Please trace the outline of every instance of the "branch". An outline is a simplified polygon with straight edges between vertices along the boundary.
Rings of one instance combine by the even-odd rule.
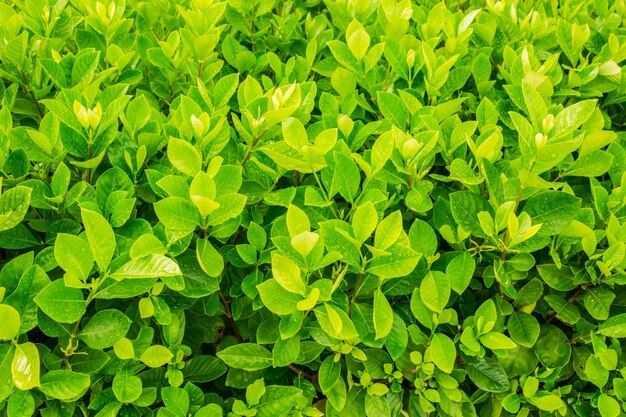
[[[581,285],[576,289],[576,290],[567,300],[567,302],[571,304],[575,302],[578,297],[586,291],[590,284],[589,283],[585,283]],[[547,317],[546,322],[549,323],[556,317],[558,313],[554,311]]]
[[[318,378],[317,373],[310,373],[303,370],[297,367],[290,363],[287,367],[298,374],[299,375],[311,380],[312,381],[317,382]]]
[[[226,315],[229,321],[232,330],[235,336],[239,343],[243,343],[243,340],[239,333],[234,320],[232,316],[230,305],[230,300],[227,300],[220,288],[219,295],[225,309]]]

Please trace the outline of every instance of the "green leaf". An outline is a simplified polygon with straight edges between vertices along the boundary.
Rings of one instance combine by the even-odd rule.
[[[305,212],[297,206],[290,204],[287,211],[286,218],[287,227],[289,232],[289,236],[292,238],[304,232],[310,232],[310,222]]]
[[[31,417],[35,412],[35,402],[33,397],[30,392],[26,391],[15,391],[10,397],[7,403],[7,417]]]
[[[450,194],[450,205],[454,219],[464,230],[476,236],[486,238],[487,236],[483,230],[478,219],[478,214],[483,211],[492,214],[493,210],[487,201],[481,195],[468,191],[461,191]]]
[[[563,176],[595,177],[599,177],[606,173],[610,169],[613,162],[613,156],[607,152],[600,150],[595,150],[578,158],[574,163],[567,168]]]
[[[4,304],[0,304],[0,323],[3,323],[3,325],[0,329],[0,340],[12,340],[18,337],[21,321],[20,316],[18,312],[12,306]]]
[[[597,320],[604,320],[608,319],[611,305],[616,296],[615,294],[607,289],[603,286],[592,288],[585,292],[583,300],[585,307],[591,316]]]
[[[300,340],[301,339],[297,336],[286,339],[282,339],[277,342],[274,346],[272,353],[273,353],[273,366],[278,367],[287,366],[297,361],[301,346]]]
[[[569,340],[562,330],[553,325],[545,324],[541,328],[539,337],[535,345],[535,353],[540,362],[546,367],[555,368],[564,366],[569,362],[572,350]]]
[[[394,316],[393,311],[389,302],[379,287],[374,294],[373,311],[373,322],[376,335],[376,339],[380,339],[386,337],[390,332],[392,328]]]
[[[407,114],[404,104],[400,98],[396,95],[388,92],[379,91],[377,95],[379,108],[384,117],[391,121],[397,127],[404,130],[406,128]]]
[[[605,369],[602,363],[598,357],[594,355],[590,355],[585,363],[584,367],[584,371],[586,376],[590,382],[597,386],[601,391],[607,383],[609,379],[609,371]]]
[[[330,355],[325,358],[321,365],[319,369],[318,376],[320,387],[323,393],[329,392],[338,381],[341,377],[341,363],[334,360],[334,356]]]
[[[86,393],[91,384],[89,376],[85,374],[66,370],[54,370],[47,373],[41,377],[41,385],[39,389],[47,396],[53,398],[63,401],[68,402],[76,401]]]
[[[453,370],[456,357],[456,349],[453,341],[447,336],[441,333],[435,333],[432,338],[430,348],[430,353],[433,361],[437,367],[446,373],[450,374]]]
[[[142,382],[140,378],[133,375],[131,371],[127,369],[123,369],[117,373],[113,379],[112,388],[114,394],[118,401],[125,403],[132,403],[140,397],[142,393]]]
[[[110,347],[125,336],[129,329],[132,321],[124,314],[118,310],[110,309],[97,312],[89,321],[78,334],[78,338],[93,349],[102,349]]]
[[[296,387],[282,386],[273,386],[267,386],[265,393],[261,399],[259,404],[256,409],[257,411],[256,417],[272,417],[282,415],[284,415],[294,408],[302,395],[302,391]]]
[[[103,216],[96,212],[82,208],[81,214],[90,248],[94,258],[101,271],[106,271],[113,257],[116,247],[116,242],[114,232],[109,224]]]
[[[441,313],[448,302],[451,291],[450,283],[446,275],[438,271],[429,271],[420,284],[420,296],[424,305],[434,312]]]
[[[479,359],[467,364],[467,372],[470,379],[481,390],[494,393],[500,393],[508,391],[510,387],[510,383],[506,373],[500,364],[495,360],[486,356],[485,358]]]
[[[11,229],[20,224],[28,211],[31,198],[32,191],[29,187],[18,186],[3,192],[0,196],[0,231],[3,231]]]
[[[543,265],[537,265],[537,270],[544,281],[550,287],[560,291],[569,291],[575,288],[574,280],[574,276],[570,268],[564,266],[560,268],[553,264],[547,264]]]
[[[601,324],[599,328],[597,333],[603,336],[618,338],[626,338],[626,314],[619,314],[609,318]]]
[[[333,152],[335,167],[333,174],[333,186],[345,200],[351,203],[353,202],[358,194],[361,176],[358,167],[351,158],[339,152]]]
[[[226,366],[215,357],[207,355],[198,355],[189,360],[186,364],[183,370],[184,378],[192,382],[196,382],[200,383],[213,381],[223,375],[227,370]]]
[[[81,289],[66,287],[63,278],[50,283],[35,297],[34,301],[44,313],[56,321],[62,323],[73,323],[81,319],[87,310]]]
[[[352,322],[346,313],[342,310],[328,303],[326,303],[322,306],[314,308],[315,315],[321,328],[325,331],[327,335],[335,339],[346,340],[352,339],[358,337],[358,334]]]
[[[514,312],[509,318],[507,324],[508,332],[515,343],[530,348],[535,344],[540,332],[540,326],[536,318],[529,314],[521,312]]]
[[[239,369],[243,369],[248,371],[252,371],[264,369],[272,365],[272,355],[270,351],[259,345],[252,343],[242,343],[225,348],[217,353],[217,357],[221,359],[225,364],[233,368]]]

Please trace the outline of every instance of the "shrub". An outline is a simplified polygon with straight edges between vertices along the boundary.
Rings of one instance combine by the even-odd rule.
[[[626,58],[625,0],[499,1],[353,1],[85,0],[30,0],[0,4],[1,97],[0,122],[0,408],[8,417],[137,416],[179,417],[246,416],[587,416],[618,417],[626,396],[626,365],[621,346],[626,334],[626,228],[624,103],[626,84],[619,64]]]

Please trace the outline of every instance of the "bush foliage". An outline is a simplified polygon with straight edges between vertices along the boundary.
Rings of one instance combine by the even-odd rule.
[[[626,333],[626,136],[623,132],[626,82],[619,64],[626,59],[625,2],[621,0],[454,1],[278,0],[22,0],[0,3],[0,185],[0,411],[9,417],[55,417],[370,416],[620,416],[626,396],[626,362],[622,348]]]

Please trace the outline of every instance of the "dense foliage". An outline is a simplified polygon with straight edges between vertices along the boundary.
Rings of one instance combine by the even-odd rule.
[[[9,417],[81,417],[343,416],[619,416],[626,397],[626,273],[626,136],[623,132],[626,82],[619,64],[626,59],[625,0],[472,0],[436,1],[303,0],[19,0],[0,3],[0,265],[0,411]]]

